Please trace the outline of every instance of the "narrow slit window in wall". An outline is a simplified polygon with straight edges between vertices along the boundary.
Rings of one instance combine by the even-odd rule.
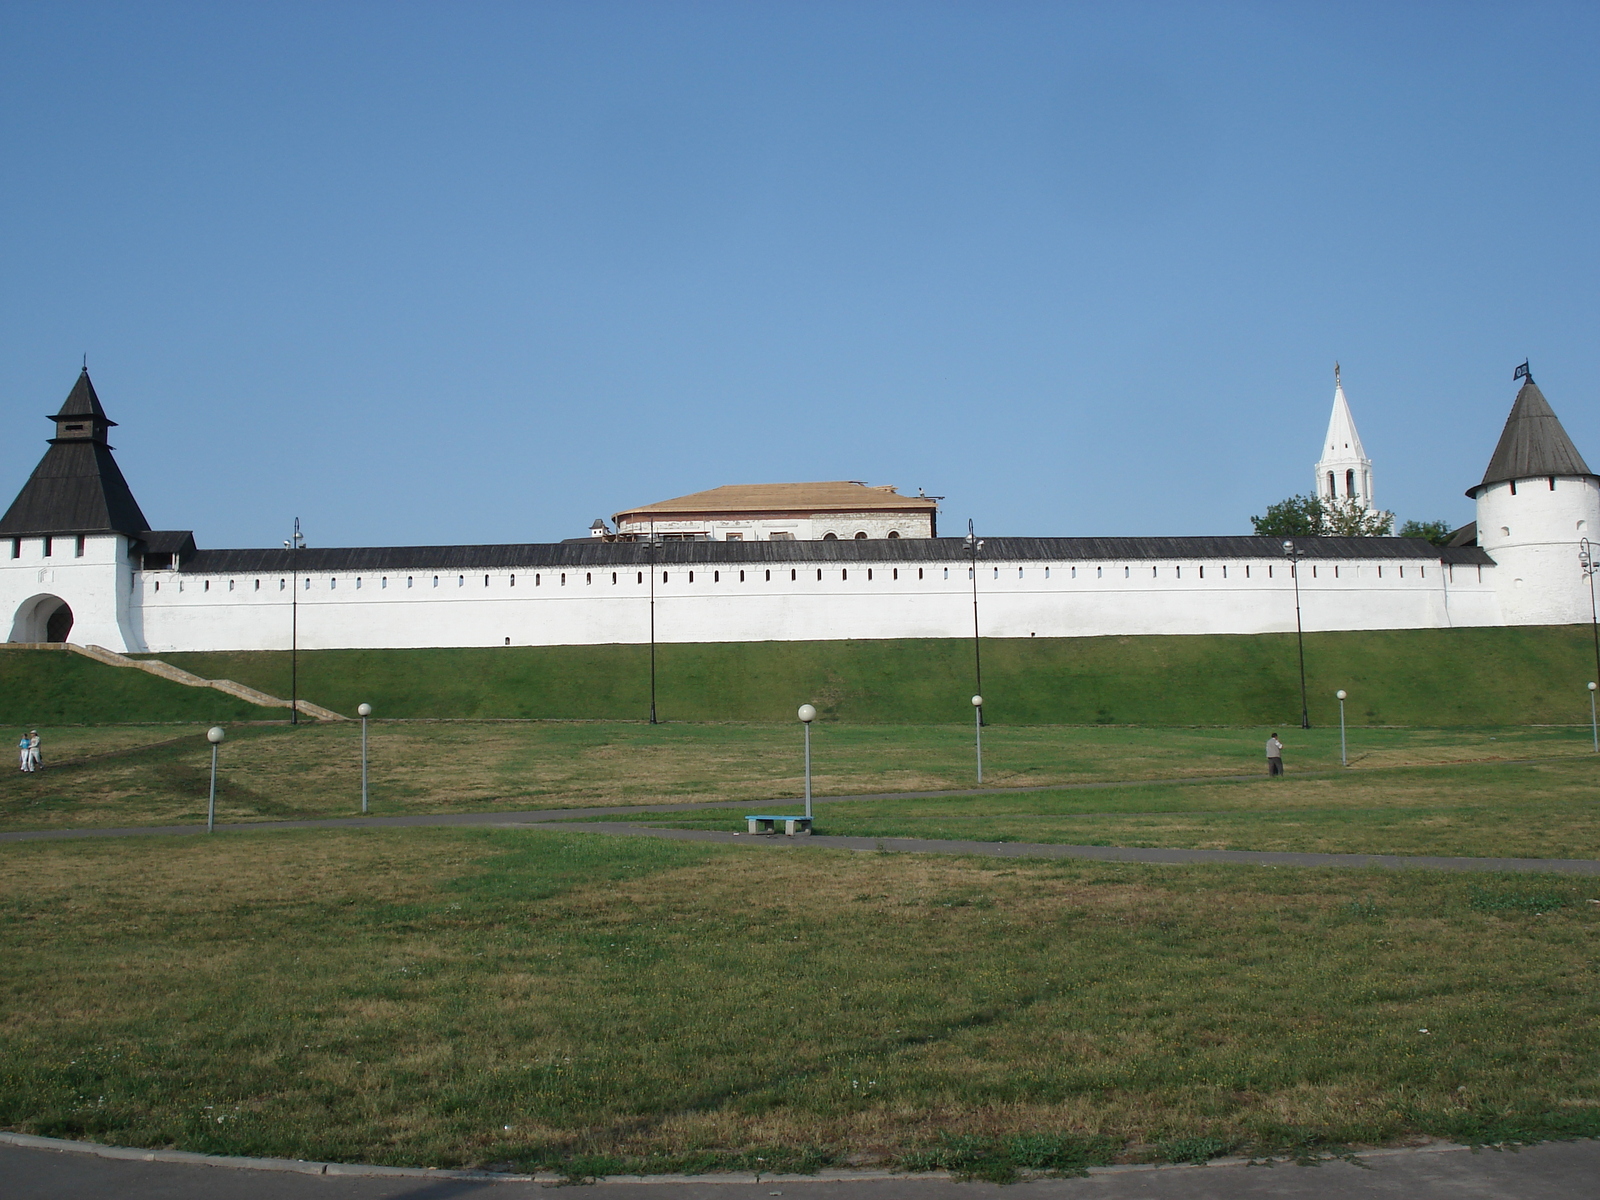
[[[387,589],[387,576],[380,578],[380,589]]]
[[[1181,579],[1181,565],[1175,565],[1175,578]]]
[[[11,538],[11,558],[16,559],[21,557],[21,538]]]
[[[998,567],[993,568],[993,578],[997,580],[999,576]]]
[[[160,587],[160,581],[158,580],[154,582],[154,591],[159,593]]]
[[[1315,565],[1313,565],[1313,579],[1317,578],[1318,574],[1318,567]]]
[[[516,585],[516,578],[515,574],[510,574],[508,582],[508,586],[514,588]]]
[[[490,576],[486,574],[484,577],[484,586],[489,588],[490,584]]]
[[[695,574],[692,570],[688,572],[688,581],[691,585],[694,581],[694,574]]]
[[[1019,567],[1018,570],[1018,578],[1021,579],[1024,577],[1024,572],[1023,568]]]
[[[1268,570],[1268,575],[1269,579],[1273,577],[1273,568],[1270,564]]]
[[[1152,565],[1152,576],[1154,579],[1157,575],[1158,567]]]
[[[308,577],[303,580],[303,585],[302,590],[309,590],[311,585],[311,579]]]
[[[85,552],[86,544],[86,537],[83,535],[78,535],[75,540],[75,557],[83,557]],[[1553,489],[1553,479],[1552,481],[1552,491]]]
[[[720,570],[714,570],[714,583],[720,582]]]
[[[330,590],[336,590],[337,586],[337,578],[330,578],[329,583]]]
[[[1250,566],[1246,564],[1245,571],[1245,576],[1247,579],[1250,578]]]
[[[356,577],[355,582],[355,588],[359,590],[362,588],[362,577]]]
[[[414,576],[407,576],[406,581],[406,587],[411,589],[414,585]]]
[[[771,572],[768,568],[765,572],[765,580],[770,582],[771,578]]]
[[[665,585],[668,581],[668,572],[664,571],[663,570],[661,582]]]
[[[1227,578],[1228,569],[1226,565],[1221,566],[1222,577],[1223,579]]]
[[[1335,565],[1333,569],[1334,569],[1334,576],[1336,579],[1340,577],[1340,569],[1338,565]]]
[[[535,586],[537,587],[541,586],[541,577],[540,573],[535,573]]]
[[[1512,480],[1510,483],[1510,494],[1514,496],[1516,495],[1516,481]]]
[[[210,580],[205,580],[203,584],[203,591],[209,592],[210,588]]]
[[[791,568],[791,581],[796,581],[797,575],[797,571]]]
[[[924,568],[918,568],[918,572],[917,576],[919,581],[923,580],[924,576]]]
[[[822,570],[818,569],[816,574],[817,580],[819,583],[822,579]]]
[[[49,557],[53,556],[53,537],[45,537],[43,540],[43,557]]]
[[[636,572],[636,584],[642,585],[642,572]]]
[[[1198,568],[1198,576],[1201,580],[1204,578],[1204,565],[1200,565]]]
[[[1419,573],[1420,577],[1425,578],[1426,572],[1425,566],[1419,566]]]
[[[943,570],[944,579],[948,580],[949,576],[949,568],[945,567]]]
[[[585,577],[586,585],[592,585],[592,572],[586,572]]]
[[[432,586],[435,588],[439,587],[440,577],[438,576],[432,576]]]
[[[261,587],[261,582],[259,578],[254,581],[254,590],[259,591]]]
[[[1552,491],[1556,490],[1556,481],[1554,475],[1549,478],[1549,490]],[[80,545],[82,540],[80,537]]]
[[[1402,564],[1399,568],[1399,577],[1404,578],[1404,568]]]
[[[280,586],[280,591],[285,589],[287,585],[287,581],[281,578],[279,582]]]
[[[841,580],[844,581],[848,579],[848,573],[847,569],[841,569]]]
[[[1377,577],[1381,579],[1382,577],[1382,566],[1378,564],[1377,571]],[[1270,567],[1269,570],[1270,573]]]
[[[898,569],[896,568],[892,570],[892,580],[897,581],[898,579]]]
[[[560,573],[560,585],[565,587],[566,581],[566,573]]]
[[[464,586],[464,575],[458,575],[458,588]]]
[[[510,637],[504,637],[504,646],[510,646],[511,642]]]
[[[867,571],[867,577],[868,581],[873,581],[873,569],[869,568]]]
[[[228,590],[231,592],[235,590],[235,581],[231,579],[228,582]]]
[[[614,586],[618,584],[618,573],[614,572],[612,574],[612,582]]]
[[[740,583],[745,582],[745,571],[741,570],[739,573],[739,579]]]

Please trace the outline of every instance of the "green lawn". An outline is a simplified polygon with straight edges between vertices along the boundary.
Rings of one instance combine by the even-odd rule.
[[[371,830],[7,845],[0,859],[0,1125],[32,1133],[207,1152],[445,1166],[563,1166],[574,1172],[720,1167],[779,1169],[837,1164],[949,1165],[1002,1177],[1013,1168],[1397,1142],[1423,1135],[1480,1140],[1600,1134],[1600,1004],[1592,981],[1600,937],[1592,880],[1442,874],[1158,867],[750,850],[530,831]]]
[[[1300,712],[1298,662],[1293,635],[987,639],[983,644],[985,711],[994,724],[1297,725]],[[1336,690],[1349,691],[1348,720],[1355,725],[1469,726],[1583,722],[1589,718],[1585,683],[1594,676],[1594,655],[1588,626],[1312,633],[1305,640],[1311,718],[1319,727],[1338,723]],[[658,646],[658,709],[663,720],[788,722],[801,702],[813,702],[827,721],[900,724],[945,723],[967,719],[973,687],[971,641],[954,639],[672,644]],[[644,719],[650,710],[647,646],[594,646],[301,652],[300,694],[345,714],[365,700],[383,716]],[[289,656],[281,651],[163,655],[197,674],[237,679],[279,696],[289,695]]]
[[[801,733],[797,723],[771,725],[590,722],[373,722],[370,733],[372,811],[383,814],[529,809],[725,800],[763,803],[801,794]],[[0,770],[0,826],[4,828],[169,824],[203,820],[209,779],[209,748],[200,725],[43,729],[48,770],[36,776]],[[1005,786],[1261,774],[1266,729],[995,726],[985,731],[986,784]],[[359,724],[233,726],[221,754],[217,813],[224,822],[351,815],[359,809]],[[892,726],[828,722],[813,730],[814,783],[819,796],[971,788],[975,778],[970,726]],[[1363,729],[1350,743],[1354,775],[1409,764],[1556,756],[1582,760],[1592,757],[1588,730],[1569,728],[1476,729]],[[1337,730],[1282,730],[1293,772],[1339,771]],[[1118,803],[1108,792],[1094,791],[1083,803],[1098,806]],[[969,813],[1019,812],[1008,798],[999,809],[980,806]]]
[[[213,689],[189,687],[134,669],[113,667],[65,650],[6,649],[0,642],[0,725],[14,725],[21,729],[37,726],[76,726],[115,723],[212,723],[222,721],[279,720],[288,716],[285,710],[258,707]]]

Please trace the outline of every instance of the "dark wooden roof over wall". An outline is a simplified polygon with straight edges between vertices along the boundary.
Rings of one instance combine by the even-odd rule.
[[[292,566],[302,574],[343,574],[385,572],[458,572],[521,569],[560,570],[639,568],[654,562],[666,567],[858,564],[966,564],[970,558],[962,538],[814,541],[668,542],[653,550],[645,544],[587,539],[564,543],[417,547],[200,550],[184,561],[184,572],[241,575],[288,575]],[[1241,536],[1237,537],[989,538],[979,554],[979,563],[1098,562],[1285,561],[1281,538]],[[1390,561],[1493,565],[1493,560],[1478,547],[1440,548],[1418,538],[1307,538],[1295,543],[1307,561]]]
[[[150,527],[113,457],[110,447],[100,440],[54,441],[0,522],[0,535],[15,536],[113,532],[137,535]]]

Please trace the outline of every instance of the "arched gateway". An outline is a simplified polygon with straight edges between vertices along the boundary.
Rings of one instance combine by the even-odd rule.
[[[74,619],[70,606],[58,596],[42,593],[25,600],[16,610],[9,641],[24,643],[67,643]]]

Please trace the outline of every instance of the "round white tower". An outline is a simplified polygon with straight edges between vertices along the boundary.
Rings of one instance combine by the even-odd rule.
[[[1496,588],[1504,622],[1512,625],[1577,623],[1591,620],[1588,586],[1579,562],[1581,540],[1600,536],[1600,478],[1592,473],[1528,373],[1482,481],[1466,493],[1477,502],[1477,544],[1495,560]]]
[[[1324,440],[1322,455],[1314,468],[1316,480],[1315,495],[1324,502],[1354,500],[1369,512],[1376,509],[1372,498],[1372,462],[1365,454],[1340,378],[1340,366],[1335,363],[1335,392],[1328,430]]]

